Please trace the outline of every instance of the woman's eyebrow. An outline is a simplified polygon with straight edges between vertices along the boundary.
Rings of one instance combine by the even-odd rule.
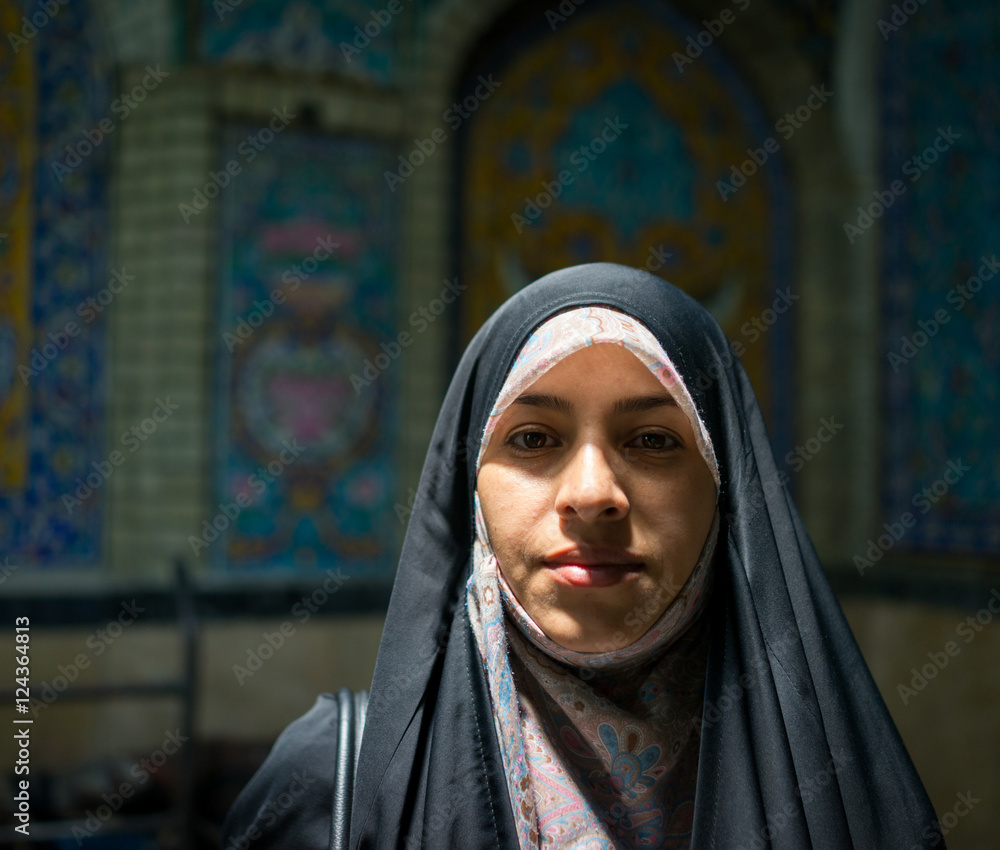
[[[619,399],[616,403],[614,409],[614,414],[626,414],[642,412],[664,406],[678,407],[676,400],[667,393],[650,395],[636,396]]]
[[[619,415],[642,412],[663,406],[678,406],[676,400],[666,393],[634,396],[619,399],[615,404],[613,413]],[[571,414],[574,406],[567,400],[559,396],[548,394],[524,394],[517,398],[514,403],[529,406],[539,407],[549,409],[566,414]]]
[[[566,414],[572,413],[573,407],[569,401],[561,397],[549,394],[524,394],[515,399],[515,404],[545,408]]]

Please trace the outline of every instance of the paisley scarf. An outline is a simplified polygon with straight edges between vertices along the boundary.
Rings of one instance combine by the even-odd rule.
[[[572,652],[549,639],[518,602],[504,578],[490,544],[477,493],[474,497],[476,529],[472,574],[467,587],[468,611],[487,678],[520,847],[526,848],[682,848],[690,844],[699,744],[696,719],[701,715],[708,633],[699,617],[709,594],[712,558],[719,525],[718,511],[696,566],[683,586],[662,588],[662,594],[625,618],[625,624],[642,628],[667,599],[672,599],[656,622],[627,646],[603,652]],[[480,446],[476,472],[502,413],[538,378],[571,353],[591,344],[623,344],[654,374],[688,416],[700,451],[718,486],[719,476],[710,438],[690,396],[668,356],[647,328],[633,318],[608,308],[591,306],[556,314],[534,331],[520,350],[489,417]]]

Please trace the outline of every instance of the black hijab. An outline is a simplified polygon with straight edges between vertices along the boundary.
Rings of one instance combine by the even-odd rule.
[[[564,308],[594,304],[607,305],[639,318],[661,343],[685,382],[713,441],[720,471],[720,533],[709,612],[711,630],[692,841],[692,848],[903,848],[944,846],[932,807],[838,605],[797,512],[784,488],[764,486],[778,476],[756,395],[719,325],[696,301],[650,273],[601,262],[565,269],[542,278],[510,298],[477,333],[460,361],[435,426],[403,547],[376,667],[358,765],[351,821],[350,848],[518,848],[486,680],[463,601],[472,561],[475,457],[488,415],[520,347],[534,328]],[[322,776],[332,743],[319,706],[286,733],[256,780],[257,798],[282,784],[296,765]],[[323,811],[285,813],[281,841],[268,846],[311,847],[329,832],[329,805]]]

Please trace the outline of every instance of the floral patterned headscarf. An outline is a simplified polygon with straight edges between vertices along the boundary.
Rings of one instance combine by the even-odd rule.
[[[632,644],[612,651],[587,653],[568,650],[549,639],[522,607],[505,581],[489,540],[477,493],[475,497],[476,535],[473,572],[466,590],[471,623],[486,673],[520,848],[683,847],[690,842],[699,742],[697,723],[702,708],[707,635],[700,618],[710,589],[711,565],[719,524],[718,510],[695,568],[656,622]],[[618,344],[632,352],[672,395],[692,426],[698,448],[719,487],[719,473],[711,440],[688,391],[665,351],[645,326],[633,317],[606,307],[590,306],[557,313],[537,328],[525,342],[501,390],[484,429],[476,467],[477,472],[496,425],[509,405],[549,369],[576,351],[594,344]],[[678,589],[663,588],[665,596]]]

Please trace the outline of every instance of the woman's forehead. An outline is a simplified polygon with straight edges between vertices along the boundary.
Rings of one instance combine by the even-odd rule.
[[[676,403],[670,391],[635,354],[620,343],[599,341],[571,353],[543,373],[514,399],[511,406],[527,404],[531,405],[568,408],[573,406],[572,399],[593,398],[613,402],[618,400],[640,397],[648,399],[646,407]],[[619,405],[625,413],[627,405]]]

